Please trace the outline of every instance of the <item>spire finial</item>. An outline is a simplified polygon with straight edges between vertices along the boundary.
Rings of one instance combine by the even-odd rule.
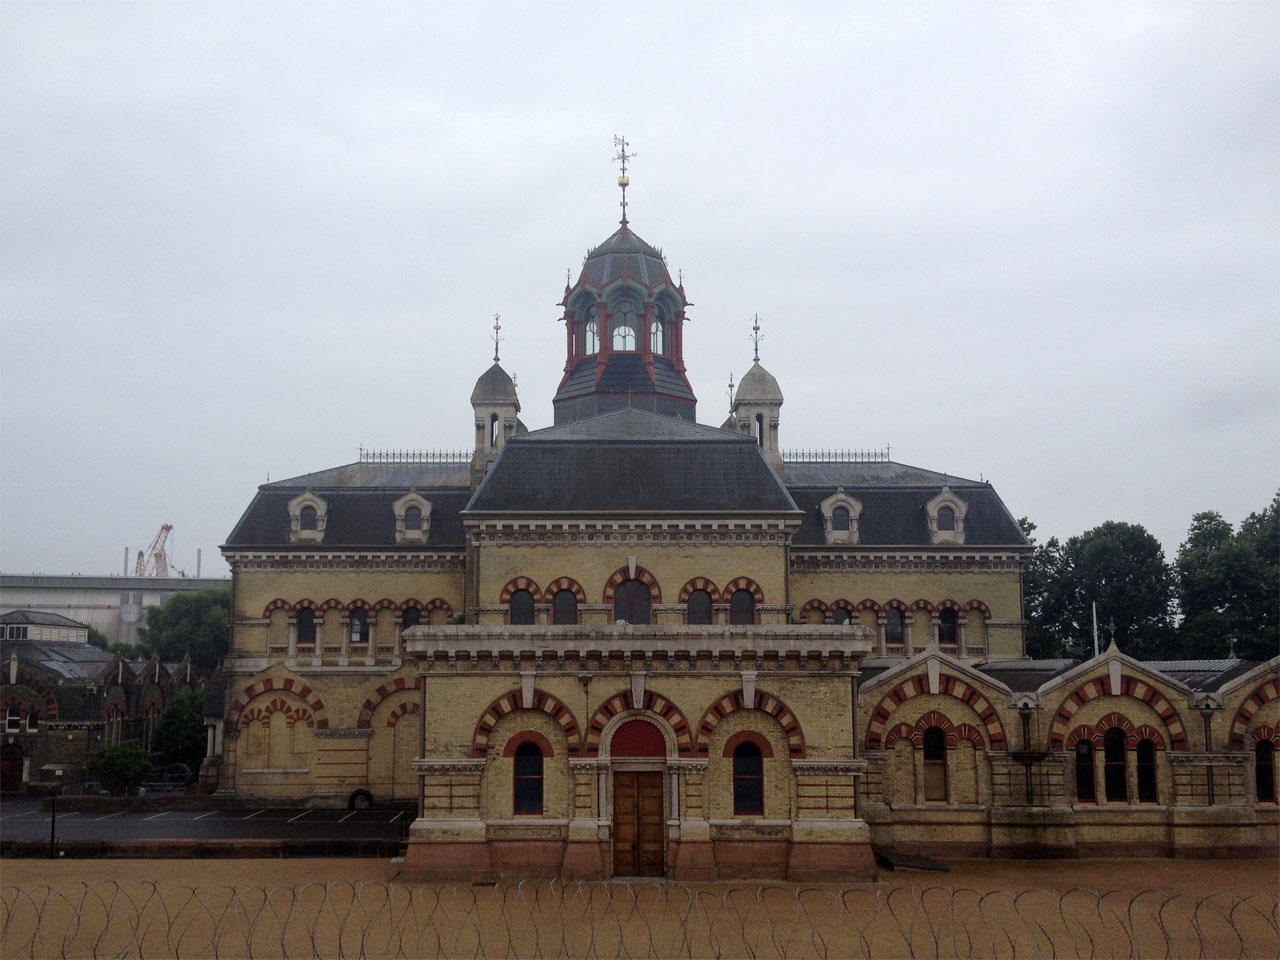
[[[629,184],[629,179],[627,175],[627,161],[635,157],[635,153],[627,153],[628,142],[624,137],[615,135],[613,139],[614,145],[618,148],[618,152],[612,159],[621,163],[621,171],[617,181],[622,193],[622,197],[620,205],[622,209],[622,217],[621,222],[624,226],[627,222],[626,205],[626,189]]]
[[[494,362],[499,362],[499,345],[501,338],[500,330],[501,332],[500,314],[494,313],[493,336],[493,340],[495,345]]]
[[[753,325],[751,338],[754,344],[754,361],[758,363],[759,359],[759,344],[763,337],[761,333],[758,313],[753,316],[754,321]]]
[[[731,412],[733,407],[734,393],[734,381],[733,374],[730,372],[728,386],[728,394]]]

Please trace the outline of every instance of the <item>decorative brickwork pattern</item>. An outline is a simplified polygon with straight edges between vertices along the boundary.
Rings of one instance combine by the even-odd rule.
[[[577,581],[569,577],[561,577],[549,583],[541,598],[542,603],[553,603],[556,593],[567,589],[573,593],[579,606],[586,604],[586,597],[584,589]]]
[[[484,710],[473,734],[471,757],[482,758],[487,757],[490,733],[500,718],[514,710],[526,707],[521,701],[521,690],[515,689],[499,697]],[[556,697],[540,689],[535,689],[531,703],[527,707],[546,713],[559,724],[565,735],[570,757],[579,756],[581,749],[580,728],[571,711]]]
[[[612,718],[628,710],[643,709],[662,716],[676,736],[678,756],[687,758],[692,756],[693,747],[690,728],[681,712],[668,699],[646,688],[641,705],[635,704],[631,691],[622,691],[608,698],[595,712],[588,727],[584,755],[588,757],[599,756],[600,739],[604,728]]]
[[[1083,741],[1088,742],[1098,749],[1103,747],[1105,733],[1108,729],[1117,728],[1124,732],[1127,748],[1135,748],[1144,739],[1152,741],[1156,749],[1167,750],[1165,737],[1161,732],[1146,724],[1134,725],[1126,716],[1114,711],[1100,719],[1094,726],[1082,725],[1077,727],[1065,738],[1064,745],[1067,750],[1074,749],[1077,743]]]
[[[39,702],[39,706],[30,706],[24,707],[25,712],[36,713],[41,719],[50,720],[57,720],[59,715],[57,700],[53,693],[41,679],[33,674],[24,670],[19,670],[17,677],[18,685],[27,687]],[[5,700],[5,711],[8,706],[8,700]]]
[[[721,597],[720,591],[712,581],[704,577],[695,577],[687,582],[680,590],[678,602],[682,605],[686,605],[692,592],[701,590],[707,592],[710,596],[713,602],[719,601]]]
[[[617,586],[627,579],[632,579],[628,567],[622,567],[613,573],[607,581],[604,589],[602,603],[612,604]],[[635,578],[645,584],[650,592],[650,602],[654,604],[662,603],[660,587],[656,579],[649,571],[637,565],[635,569]]]
[[[1230,731],[1230,749],[1235,750],[1243,750],[1250,720],[1263,704],[1280,696],[1280,678],[1273,678],[1260,686],[1249,695],[1241,705],[1233,719]]]
[[[265,727],[270,725],[271,717],[276,713],[283,713],[286,718],[286,727],[291,728],[300,723],[314,729],[316,725],[314,716],[306,708],[289,704],[285,699],[277,697],[261,705],[256,705],[241,713],[238,726],[247,727],[254,723],[258,723]]]
[[[1173,750],[1186,750],[1186,734],[1181,720],[1176,710],[1160,692],[1146,682],[1128,675],[1121,675],[1121,695],[1135,698],[1151,706],[1161,718],[1165,725],[1171,745]],[[1081,706],[1093,699],[1110,695],[1109,677],[1101,676],[1086,681],[1065,698],[1055,713],[1050,725],[1049,750],[1064,750],[1065,739],[1071,727],[1070,720]]]
[[[541,591],[536,582],[526,577],[521,576],[512,579],[505,584],[501,592],[499,602],[504,605],[510,604],[512,593],[522,590],[529,591],[535,598],[540,595]]]
[[[953,676],[944,674],[939,677],[938,694],[954,697],[971,706],[978,714],[986,730],[986,739],[992,750],[1007,750],[1006,736],[1000,719],[993,706],[982,693],[967,683]],[[896,708],[913,697],[927,693],[927,677],[915,676],[900,684],[882,698],[873,712],[868,723],[866,744],[868,750],[881,750],[884,742],[887,723]]]
[[[899,724],[892,728],[884,738],[884,749],[890,749],[899,739],[908,739],[916,748],[923,748],[925,730],[936,726],[944,731],[946,747],[952,748],[958,746],[962,741],[972,743],[976,749],[984,748],[984,739],[979,731],[971,725],[966,723],[954,725],[946,715],[938,711],[929,711],[921,716],[913,726],[905,723]]]
[[[697,757],[708,757],[711,736],[717,725],[727,716],[737,710],[758,709],[771,715],[779,721],[788,739],[788,755],[793,758],[803,758],[805,754],[805,741],[800,725],[794,714],[784,702],[768,693],[757,688],[752,704],[745,704],[741,689],[726,694],[711,705],[701,718],[697,732]]]
[[[740,590],[751,591],[755,604],[763,604],[765,600],[762,588],[753,580],[747,577],[738,577],[727,584],[722,593],[721,598],[722,602],[728,602],[734,593]]]
[[[276,690],[287,691],[297,696],[307,704],[314,715],[314,721],[311,725],[318,729],[328,729],[329,722],[323,701],[315,695],[310,686],[300,679],[292,677],[277,678],[267,677],[244,688],[242,692],[232,700],[227,719],[227,725],[233,729],[239,725],[240,716],[246,705],[259,695]]]
[[[363,702],[356,725],[358,729],[370,729],[372,716],[378,705],[388,697],[405,690],[411,690],[418,689],[422,680],[418,677],[403,677],[396,678],[378,686],[373,694]],[[414,703],[414,713],[418,706]]]

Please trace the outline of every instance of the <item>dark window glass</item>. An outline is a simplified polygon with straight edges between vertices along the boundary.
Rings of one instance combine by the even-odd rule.
[[[832,614],[832,623],[842,625],[847,624],[851,619],[851,614],[848,609],[841,607],[834,610]]]
[[[368,642],[369,636],[369,628],[367,611],[361,609],[352,610],[349,616],[352,644],[364,644]]]
[[[895,644],[900,645],[904,642],[905,624],[904,616],[901,610],[896,608],[892,608],[886,612],[885,632],[886,636],[886,643],[891,645]]]
[[[712,599],[708,591],[696,590],[689,595],[687,607],[687,624],[708,625],[712,623]]]
[[[402,627],[406,628],[418,625],[421,621],[421,610],[415,607],[405,608],[402,614]]]
[[[1274,745],[1269,741],[1259,740],[1255,748],[1255,772],[1256,794],[1258,802],[1276,803],[1276,795],[1274,773]]]
[[[763,759],[759,746],[751,742],[743,742],[735,748],[733,756],[733,794],[735,815],[763,815]]]
[[[952,508],[943,506],[938,510],[937,519],[937,528],[941,531],[955,531],[955,514]]]
[[[534,598],[529,590],[517,590],[510,595],[510,623],[514,625],[532,625],[534,621]]]
[[[8,708],[6,719],[6,732],[19,732],[21,729],[21,716],[19,706],[13,705]]]
[[[314,646],[316,639],[316,624],[314,611],[308,607],[298,611],[297,620],[297,643],[298,647],[307,646]]]
[[[517,747],[514,759],[514,776],[513,811],[517,814],[541,814],[543,802],[543,756],[540,748],[536,743],[526,742]]]
[[[407,530],[421,530],[422,524],[422,513],[420,508],[415,506],[411,506],[406,508],[404,516],[404,528]]]
[[[938,632],[938,641],[940,645],[955,645],[957,641],[957,627],[958,617],[955,610],[949,608],[941,611],[939,615]]]
[[[945,734],[941,728],[934,726],[926,729],[923,736],[924,796],[925,800],[946,800],[948,795],[947,790]]]
[[[1076,800],[1083,802],[1094,802],[1096,798],[1094,770],[1093,766],[1094,758],[1092,744],[1084,740],[1077,742],[1075,749],[1076,781]]]
[[[317,530],[317,512],[315,508],[310,506],[304,506],[300,512],[300,530]]]
[[[650,624],[650,591],[646,584],[638,580],[628,579],[619,584],[614,593],[614,620],[624,620],[631,624]]]
[[[837,506],[832,513],[832,526],[833,530],[842,531],[848,531],[850,528],[850,514],[848,509],[842,506]]]
[[[561,590],[556,592],[553,598],[553,623],[559,625],[576,625],[578,621],[577,598],[572,590]]]
[[[1104,779],[1105,799],[1110,802],[1127,802],[1125,739],[1123,731],[1118,728],[1109,728],[1104,735]]]
[[[755,623],[754,595],[748,590],[736,590],[730,598],[730,623],[736,625],[749,625]]]
[[[1145,803],[1157,803],[1156,771],[1155,766],[1155,748],[1151,740],[1145,739],[1138,743],[1136,754],[1136,773],[1138,800]]]

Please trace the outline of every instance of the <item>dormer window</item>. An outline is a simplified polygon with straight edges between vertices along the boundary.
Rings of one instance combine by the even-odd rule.
[[[965,544],[964,521],[967,504],[952,492],[948,486],[944,486],[941,492],[925,505],[932,544]]]
[[[638,344],[638,335],[639,327],[636,307],[632,302],[623,300],[614,307],[612,323],[612,349],[618,351],[636,351]]]
[[[428,539],[430,525],[431,503],[413,490],[396,501],[393,505],[397,543],[414,542],[424,542]]]
[[[820,507],[823,516],[825,539],[828,544],[859,544],[859,520],[862,507],[860,502],[846,493],[841,486],[831,497],[823,501]]]
[[[308,490],[289,502],[288,507],[290,518],[290,542],[319,542],[323,541],[327,518],[327,505],[324,500]]]

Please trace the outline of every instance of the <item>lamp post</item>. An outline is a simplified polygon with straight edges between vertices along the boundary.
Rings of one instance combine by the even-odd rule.
[[[1215,804],[1215,792],[1213,766],[1212,762],[1207,759],[1211,749],[1211,720],[1213,708],[1207,701],[1201,705],[1200,712],[1202,717],[1204,733],[1204,745],[1207,761],[1205,766],[1206,772],[1207,804],[1211,806]]]
[[[1031,706],[1025,703],[1018,708],[1022,726],[1022,741],[1024,757],[1024,765],[1026,800],[1028,806],[1033,805],[1032,765],[1030,753],[1031,748],[1030,741],[1030,719],[1032,711]]]

